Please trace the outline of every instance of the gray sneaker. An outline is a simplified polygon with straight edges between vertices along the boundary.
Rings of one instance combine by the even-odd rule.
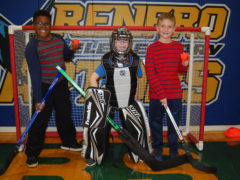
[[[90,158],[86,160],[86,165],[89,166],[95,166],[96,165],[96,161]]]

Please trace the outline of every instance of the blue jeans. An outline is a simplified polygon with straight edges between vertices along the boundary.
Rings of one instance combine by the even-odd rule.
[[[163,146],[163,121],[164,113],[166,112],[165,108],[161,104],[159,99],[150,99],[149,116],[149,122],[152,134],[153,140],[153,148],[157,151],[162,152]],[[167,115],[167,124],[168,130],[167,134],[170,151],[170,154],[174,154],[178,153],[178,137],[173,125],[172,125],[171,121]],[[180,121],[182,105],[181,99],[168,99],[167,102],[168,102],[168,106],[170,109],[177,124],[178,126]]]

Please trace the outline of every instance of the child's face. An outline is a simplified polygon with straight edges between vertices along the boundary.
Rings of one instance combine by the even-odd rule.
[[[159,22],[156,26],[156,30],[157,30],[160,36],[160,40],[166,41],[171,40],[171,38],[172,34],[176,31],[175,30],[174,22],[168,19],[164,19],[160,21]]]
[[[38,40],[46,41],[50,39],[51,37],[50,31],[51,29],[51,21],[48,17],[44,16],[38,16],[35,21],[34,24],[34,29],[36,33],[36,36]]]
[[[115,42],[115,47],[117,50],[118,51],[122,52],[126,51],[129,45],[129,43],[128,39],[116,39]]]

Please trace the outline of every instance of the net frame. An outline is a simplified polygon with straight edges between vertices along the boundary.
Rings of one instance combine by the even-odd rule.
[[[175,32],[190,32],[190,63],[189,67],[188,100],[187,106],[186,121],[185,130],[182,134],[187,136],[196,146],[199,151],[203,150],[204,130],[205,121],[206,101],[207,80],[208,74],[208,63],[209,53],[210,31],[210,27],[176,27]],[[203,73],[202,92],[201,110],[199,132],[199,137],[195,137],[190,131],[191,131],[190,115],[191,111],[191,96],[193,59],[194,36],[194,32],[203,32],[205,35],[205,41]],[[15,55],[16,57],[15,50],[14,33],[17,31],[33,31],[33,26],[21,26],[9,25],[9,36],[10,52],[11,64],[12,76],[13,90],[14,104],[14,108],[16,127],[16,131],[17,139],[20,139],[21,135],[20,115],[19,110],[19,106],[17,84],[16,62]],[[75,31],[73,30],[82,31],[80,30],[89,31],[112,31],[121,26],[52,26],[51,29],[53,31]],[[155,27],[148,27],[128,26],[127,28],[131,31],[156,31]],[[53,134],[54,137],[57,134]],[[28,80],[30,83],[29,77]]]

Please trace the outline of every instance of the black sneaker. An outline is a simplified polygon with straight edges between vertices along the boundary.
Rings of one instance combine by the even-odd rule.
[[[90,158],[86,160],[86,165],[89,166],[95,166],[96,165],[96,161]]]
[[[26,162],[28,166],[28,167],[32,168],[37,167],[38,163],[38,158],[34,156],[30,156],[32,157],[27,157],[27,161]]]
[[[61,145],[60,148],[65,150],[76,151],[81,151],[82,149],[82,143],[78,143],[80,144],[76,144],[69,146]]]

